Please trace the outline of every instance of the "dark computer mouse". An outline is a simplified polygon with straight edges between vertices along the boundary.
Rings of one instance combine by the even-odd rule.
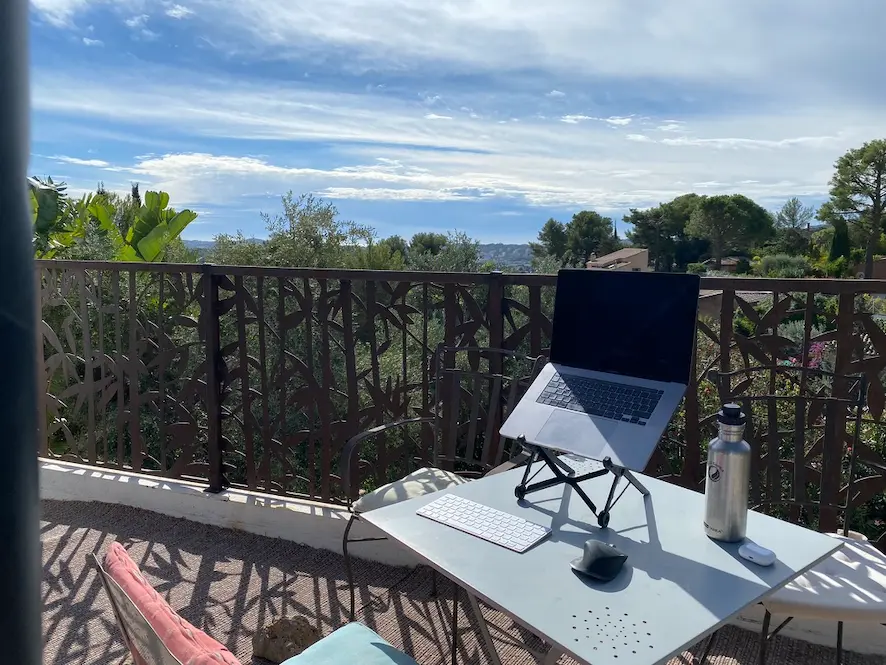
[[[585,542],[583,555],[571,562],[571,566],[575,572],[598,581],[607,582],[613,580],[622,569],[627,557],[613,545],[591,539]]]

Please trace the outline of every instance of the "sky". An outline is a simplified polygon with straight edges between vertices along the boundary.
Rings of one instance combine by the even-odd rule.
[[[462,231],[483,242],[530,242],[549,216],[566,222],[577,210],[592,209],[619,220],[629,209],[653,206],[683,193],[744,193],[772,210],[794,195],[813,205],[825,200],[835,160],[847,150],[886,135],[885,41],[886,5],[882,0],[779,0],[548,0],[543,4],[518,0],[180,0],[31,0],[32,174],[65,181],[73,194],[104,187],[124,192],[132,185],[168,191],[173,205],[200,213],[184,237],[208,240],[220,233],[266,234],[260,212],[278,213],[283,192],[311,193],[333,202],[345,218],[374,227],[380,237],[424,231]]]

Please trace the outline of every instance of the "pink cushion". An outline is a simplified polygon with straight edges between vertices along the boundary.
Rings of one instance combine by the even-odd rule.
[[[180,617],[150,585],[126,551],[118,542],[113,542],[105,555],[103,567],[133,602],[171,653],[184,665],[241,665],[227,648]],[[133,659],[137,665],[148,665],[140,655],[133,652]]]

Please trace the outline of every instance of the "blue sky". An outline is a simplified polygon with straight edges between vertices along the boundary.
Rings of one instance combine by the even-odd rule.
[[[549,0],[544,4],[507,0],[324,0],[310,3],[293,0],[31,0],[32,173],[66,181],[71,192],[90,191],[101,180],[108,189],[127,191],[131,182],[168,191],[174,205],[200,212],[185,237],[208,239],[219,233],[265,234],[260,212],[278,212],[280,194],[310,192],[333,201],[345,217],[373,226],[381,236],[428,230],[461,230],[486,243],[531,241],[548,216],[566,220],[579,209],[594,209],[620,219],[629,207],[646,207],[690,191],[709,194],[741,192],[774,209],[792,195],[814,204],[825,198],[833,163],[845,150],[886,134],[886,89],[882,85],[886,5],[879,0],[852,2],[793,0]]]

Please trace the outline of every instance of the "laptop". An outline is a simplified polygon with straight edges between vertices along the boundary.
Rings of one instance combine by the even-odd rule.
[[[515,440],[522,436],[530,444],[599,461],[608,456],[615,465],[642,472],[684,395],[689,381],[695,339],[700,282],[699,276],[691,274],[611,271],[600,269],[567,269],[559,271],[556,289],[550,359],[500,429],[501,435]]]

